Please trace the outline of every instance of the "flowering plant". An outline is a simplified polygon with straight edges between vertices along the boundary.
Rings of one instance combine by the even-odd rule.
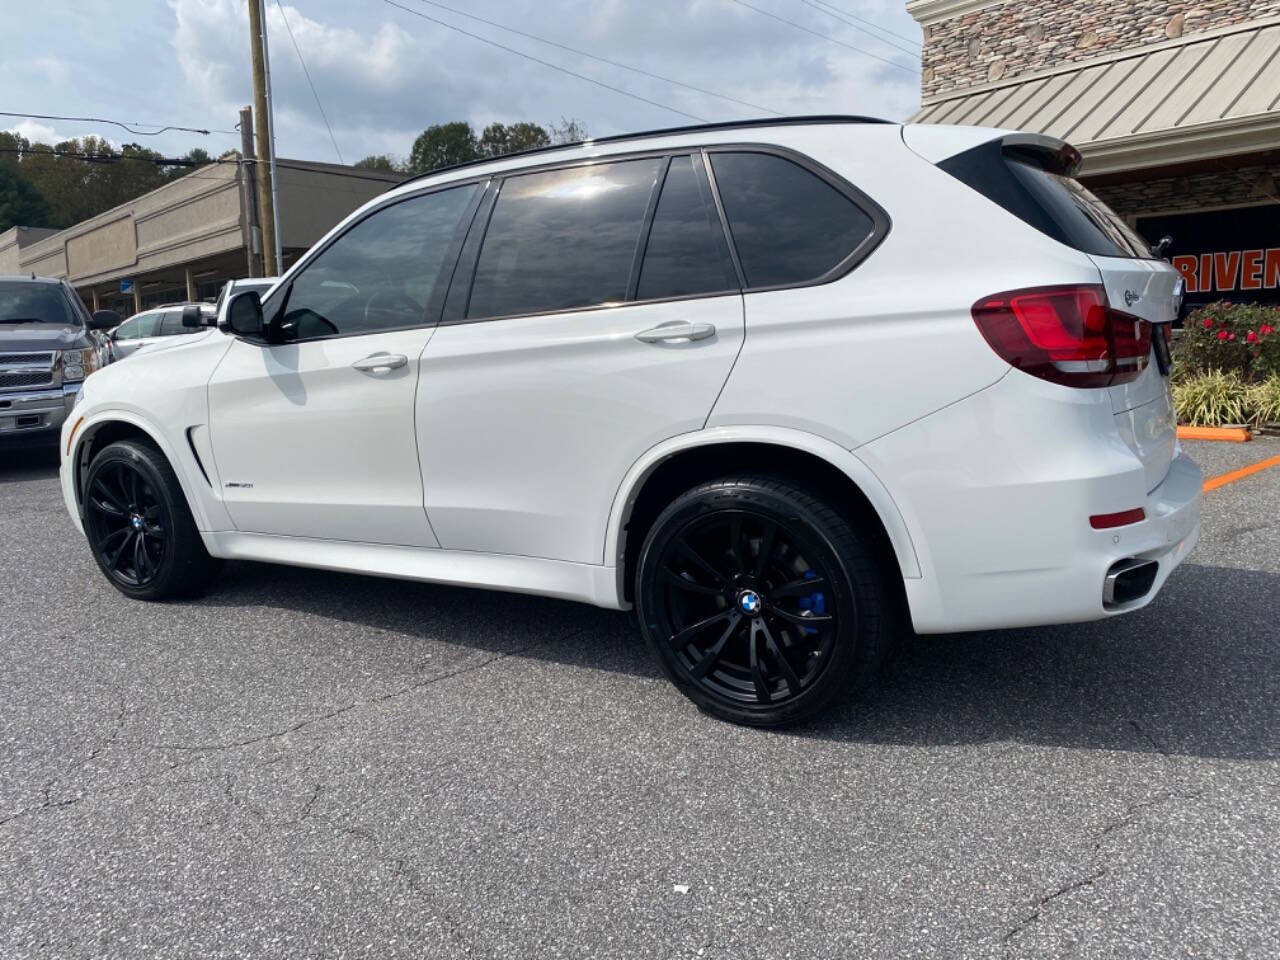
[[[1218,370],[1238,373],[1244,381],[1259,381],[1280,375],[1280,308],[1227,302],[1220,302],[1199,307],[1188,316],[1175,350],[1179,375],[1196,375]]]

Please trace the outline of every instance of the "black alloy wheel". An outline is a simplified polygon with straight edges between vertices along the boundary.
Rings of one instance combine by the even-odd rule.
[[[85,517],[90,539],[101,565],[108,576],[122,585],[138,588],[150,585],[158,574],[167,554],[172,551],[172,527],[161,499],[138,464],[125,460],[114,460],[95,472],[85,497]]]
[[[171,465],[156,447],[140,439],[113,442],[96,453],[86,472],[82,496],[82,516],[85,533],[98,566],[117,589],[134,599],[157,600],[200,593],[213,582],[222,563],[209,555],[200,536],[183,491]]]
[[[733,722],[762,726],[785,725],[817,715],[868,672],[883,645],[882,591],[871,555],[844,518],[802,490],[759,477],[709,483],[684,494],[657,519],[643,548],[637,584],[637,606],[648,643],[671,679],[702,708]]]

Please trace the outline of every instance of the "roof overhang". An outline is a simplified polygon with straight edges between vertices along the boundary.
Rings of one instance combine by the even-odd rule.
[[[910,0],[906,5],[907,11],[922,27],[998,4],[1007,0]]]
[[[1273,17],[1021,76],[926,98],[913,122],[973,125],[1042,133],[1071,142],[1085,156],[1085,174],[1095,175],[1259,152],[1280,147],[1280,17]]]

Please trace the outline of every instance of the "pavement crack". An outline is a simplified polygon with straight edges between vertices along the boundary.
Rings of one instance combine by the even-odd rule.
[[[1070,895],[1082,889],[1089,888],[1109,873],[1108,868],[1100,867],[1089,874],[1067,882],[1053,891],[1038,898],[1029,914],[1016,924],[1004,935],[1003,940],[1007,947],[1021,933],[1039,920],[1044,910],[1056,900]]]
[[[119,692],[117,696],[119,707],[112,719],[112,727],[108,735],[91,748],[85,756],[71,763],[60,773],[45,782],[41,789],[41,802],[27,807],[0,818],[0,826],[29,815],[41,812],[60,809],[75,805],[84,799],[84,795],[54,800],[53,795],[54,788],[67,777],[99,757],[117,740],[125,724],[128,713],[124,692]]]
[[[346,714],[360,707],[388,702],[441,682],[488,668],[494,664],[552,644],[573,640],[584,634],[580,632],[538,641],[491,655],[478,662],[459,667],[364,700],[354,700],[320,714],[300,720],[286,727],[227,743],[199,744],[138,743],[155,749],[178,751],[202,756],[235,750],[275,740]],[[52,790],[66,775],[102,756],[120,736],[129,714],[123,693],[121,693],[111,732],[82,758],[71,765],[60,775],[47,781],[42,788],[42,801],[0,817],[0,827],[39,812],[60,809],[75,805],[95,794],[86,793],[58,800],[53,799]],[[191,765],[194,760],[184,760],[169,765],[156,776],[136,778],[95,793],[104,795],[161,782],[159,778],[177,769]],[[233,794],[230,774],[225,777],[224,790],[229,801],[235,806],[249,809],[259,820],[273,826],[283,825],[267,820],[261,812],[242,803]],[[318,784],[298,819],[283,824],[299,822],[308,815],[323,791]],[[347,831],[359,836],[355,830]]]
[[[1138,822],[1144,813],[1173,802],[1197,800],[1203,796],[1203,791],[1189,792],[1166,791],[1146,800],[1130,804],[1120,816],[1104,825],[1095,841],[1095,850],[1100,848],[1104,839],[1113,833]]]
[[[354,700],[318,715],[301,720],[287,727],[232,742],[209,744],[147,744],[158,749],[210,753],[234,750],[278,739],[343,715],[362,706],[378,704],[393,700],[441,682],[482,670],[498,662],[527,653],[537,648],[571,639],[576,635],[565,637],[555,637],[494,654],[477,663],[462,666],[363,700]]]
[[[1129,724],[1138,735],[1142,738],[1159,754],[1167,760],[1171,759],[1171,755],[1169,749],[1160,742],[1137,720],[1129,719]]]

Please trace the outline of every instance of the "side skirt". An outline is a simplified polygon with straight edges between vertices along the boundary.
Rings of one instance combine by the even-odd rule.
[[[207,549],[214,557],[249,560],[445,584],[507,591],[579,601],[610,609],[626,609],[616,590],[616,571],[610,567],[527,557],[437,549],[314,539],[225,531],[201,533]]]

